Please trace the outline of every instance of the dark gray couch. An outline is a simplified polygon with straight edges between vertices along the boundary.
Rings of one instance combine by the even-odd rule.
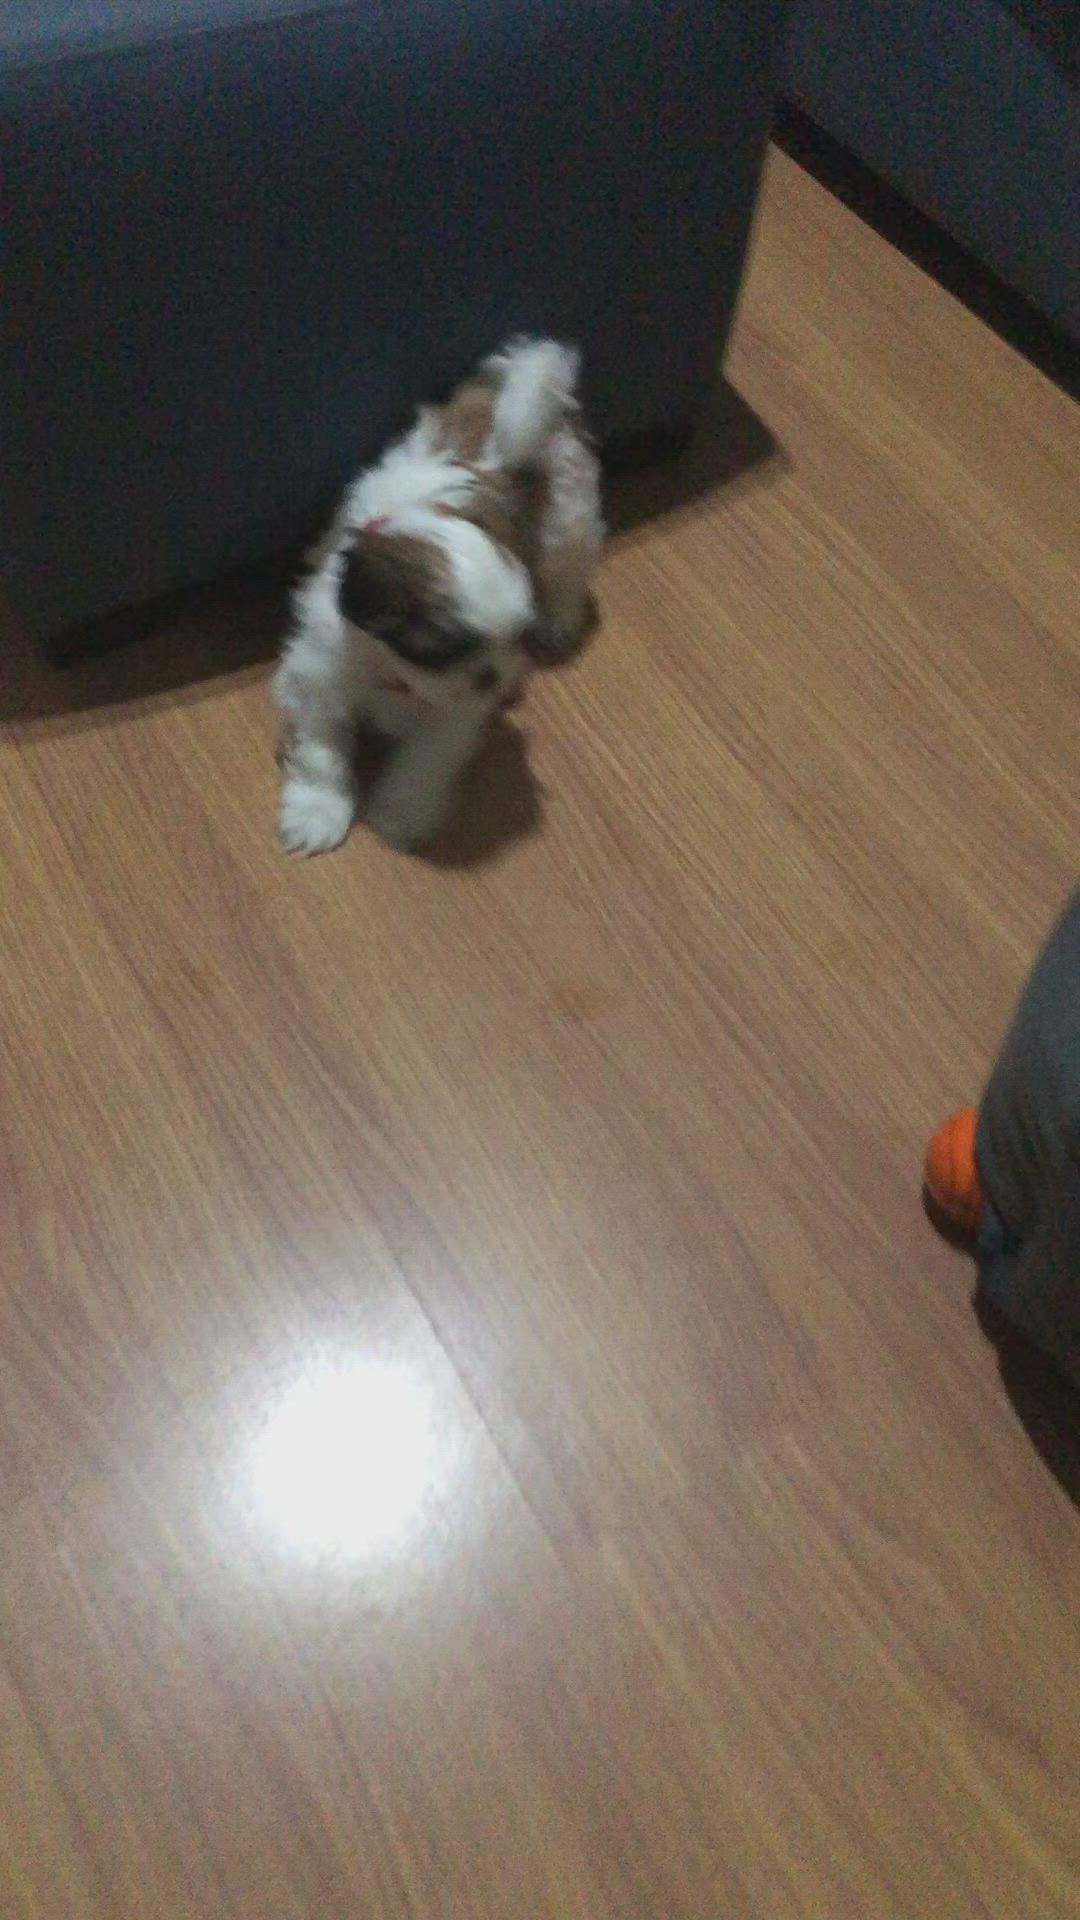
[[[794,0],[787,64],[787,96],[814,121],[962,244],[976,259],[1029,300],[1045,318],[1080,344],[1080,0]]]
[[[9,0],[0,13],[0,116],[6,202],[0,337],[0,504],[5,540],[1,591],[43,635],[243,565],[307,533],[353,465],[370,455],[420,395],[436,392],[516,329],[555,331],[584,345],[594,420],[602,436],[625,436],[691,421],[713,381],[738,285],[774,89],[783,0]]]

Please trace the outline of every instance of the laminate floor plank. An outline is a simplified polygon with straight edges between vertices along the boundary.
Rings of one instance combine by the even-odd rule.
[[[1068,1920],[1080,1911],[1080,1514],[1027,1432],[971,1310],[969,1267],[932,1236],[918,1203],[921,1148],[938,1117],[977,1094],[1026,968],[1076,874],[1079,528],[1077,408],[783,156],[772,157],[720,420],[752,428],[753,458],[714,447],[716,484],[682,491],[658,474],[623,490],[669,506],[625,515],[602,570],[603,627],[577,664],[540,682],[471,782],[461,827],[432,862],[395,858],[359,831],[331,858],[289,863],[274,847],[274,734],[266,683],[274,604],[235,598],[186,614],[144,646],[57,676],[5,638],[0,705],[3,1278],[0,1284],[0,1887],[9,1920],[792,1920]]]

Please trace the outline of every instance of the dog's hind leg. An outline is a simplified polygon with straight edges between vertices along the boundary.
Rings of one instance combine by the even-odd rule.
[[[368,824],[384,841],[400,849],[418,848],[433,840],[448,817],[460,776],[474,755],[491,709],[479,705],[449,708],[426,719],[399,744],[377,784],[368,807]]]

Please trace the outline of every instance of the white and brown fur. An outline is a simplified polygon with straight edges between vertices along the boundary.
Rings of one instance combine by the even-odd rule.
[[[432,839],[446,819],[459,775],[472,757],[490,718],[517,695],[533,657],[571,652],[588,622],[590,577],[603,540],[598,463],[583,428],[577,396],[578,355],[555,342],[521,340],[487,361],[443,406],[423,409],[411,431],[351,484],[294,597],[295,624],[276,677],[275,694],[286,721],[280,818],[280,837],[288,850],[315,854],[343,841],[359,809],[353,757],[357,728],[364,722],[398,743],[370,798],[366,818],[395,847],[416,847]]]

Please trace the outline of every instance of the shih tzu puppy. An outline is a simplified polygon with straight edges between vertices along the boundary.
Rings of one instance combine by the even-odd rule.
[[[310,557],[311,570],[294,594],[295,621],[274,685],[285,722],[279,835],[288,850],[310,854],[336,847],[345,837],[359,808],[353,755],[361,722],[396,743],[367,806],[370,825],[394,847],[416,848],[435,836],[447,816],[458,780],[492,716],[518,694],[532,658],[572,651],[588,620],[590,576],[603,539],[598,462],[583,427],[577,393],[578,355],[556,342],[520,340],[486,362],[443,406],[422,409],[412,430],[349,486],[329,533]]]

